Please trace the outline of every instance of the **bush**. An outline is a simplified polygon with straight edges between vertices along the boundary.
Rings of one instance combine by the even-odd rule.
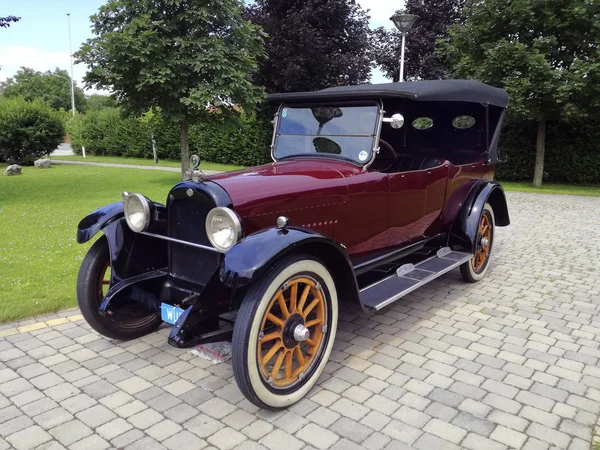
[[[133,117],[125,117],[119,108],[106,108],[100,110],[92,111],[83,115],[78,115],[70,121],[68,128],[72,147],[77,154],[81,154],[81,148],[85,147],[87,153],[95,155],[141,157],[145,157],[152,153],[151,149],[150,132],[148,126],[141,121]]]
[[[0,162],[25,165],[30,164],[41,156],[49,155],[63,140],[65,133],[64,121],[62,116],[40,101],[28,102],[22,99],[12,99],[0,98]]]
[[[544,181],[580,184],[600,184],[600,125],[596,119],[585,119],[568,123],[562,122],[552,122],[548,125],[546,140],[546,151],[544,169]],[[507,161],[498,165],[497,170],[497,179],[511,181],[532,181],[535,164],[537,123],[532,122],[511,120],[506,122],[500,144],[501,150]]]
[[[153,158],[151,140],[154,135],[159,159],[180,160],[180,133],[178,125],[162,117],[158,112],[152,111],[139,118],[127,117],[117,108],[109,108],[98,111],[91,111],[85,115],[79,115],[69,123],[69,132],[74,150],[80,155],[82,145],[88,154],[148,158]],[[272,127],[269,123],[254,116],[242,113],[238,116],[226,118],[219,114],[212,115],[204,122],[191,124],[189,141],[190,153],[198,153],[203,161],[243,165],[257,165],[269,161]]]

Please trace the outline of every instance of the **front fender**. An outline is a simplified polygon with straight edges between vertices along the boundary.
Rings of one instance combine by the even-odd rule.
[[[116,221],[124,217],[124,201],[113,203],[98,209],[94,211],[79,222],[77,232],[77,243],[84,243],[88,241],[102,229]],[[166,209],[164,205],[154,202],[153,202],[157,212],[157,218],[162,219],[164,215],[166,218]]]
[[[106,226],[123,217],[124,217],[124,203],[122,201],[107,205],[94,211],[79,222],[77,232],[77,243],[84,243],[88,241],[102,229]]]
[[[507,204],[503,189],[498,183],[486,181],[481,181],[472,187],[464,201],[460,210],[453,223],[449,234],[448,241],[449,246],[459,246],[470,252],[474,252],[476,247],[475,241],[477,236],[478,228],[484,206],[488,202],[493,210],[497,226],[508,226],[510,221]]]
[[[301,248],[323,259],[335,258],[339,264],[342,260],[349,271],[353,269],[345,251],[340,245],[328,237],[313,231],[301,228],[290,227],[286,229],[273,228],[260,231],[250,235],[232,247],[224,256],[220,271],[220,279],[222,283],[231,288],[237,288],[245,286],[259,278],[266,269],[276,260],[285,255]],[[312,249],[319,249],[314,252],[309,251]]]

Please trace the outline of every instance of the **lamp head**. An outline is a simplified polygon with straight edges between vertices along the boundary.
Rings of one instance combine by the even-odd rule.
[[[404,14],[396,13],[390,18],[393,22],[397,29],[402,33],[408,32],[415,22],[419,17],[417,15],[409,14]]]

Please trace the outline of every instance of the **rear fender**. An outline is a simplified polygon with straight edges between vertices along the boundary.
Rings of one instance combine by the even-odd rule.
[[[235,245],[225,254],[219,275],[222,283],[233,289],[240,289],[261,278],[271,266],[284,257],[293,253],[305,253],[316,257],[321,260],[330,272],[336,284],[339,299],[358,301],[358,286],[352,266],[346,252],[342,246],[328,237],[307,229],[292,227],[285,229],[271,228],[254,233]]]
[[[485,204],[489,203],[494,212],[496,226],[502,227],[510,225],[510,221],[506,199],[502,187],[497,183],[482,180],[474,185],[467,195],[451,227],[448,239],[448,244],[450,247],[459,246],[470,252],[474,252],[476,248],[475,242],[477,235],[478,227]]]

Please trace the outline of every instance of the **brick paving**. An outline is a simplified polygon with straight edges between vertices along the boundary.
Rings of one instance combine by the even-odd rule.
[[[92,332],[76,311],[0,326],[0,449],[101,449],[108,448],[151,449],[211,448],[270,449],[448,449],[589,449],[593,430],[600,414],[600,233],[600,198],[509,193],[508,198],[513,225],[497,230],[493,265],[483,283],[464,284],[456,270],[372,316],[344,306],[335,345],[326,371],[307,398],[285,411],[275,413],[259,410],[246,401],[236,386],[230,363],[214,365],[166,343],[168,328],[131,342],[112,342]]]

